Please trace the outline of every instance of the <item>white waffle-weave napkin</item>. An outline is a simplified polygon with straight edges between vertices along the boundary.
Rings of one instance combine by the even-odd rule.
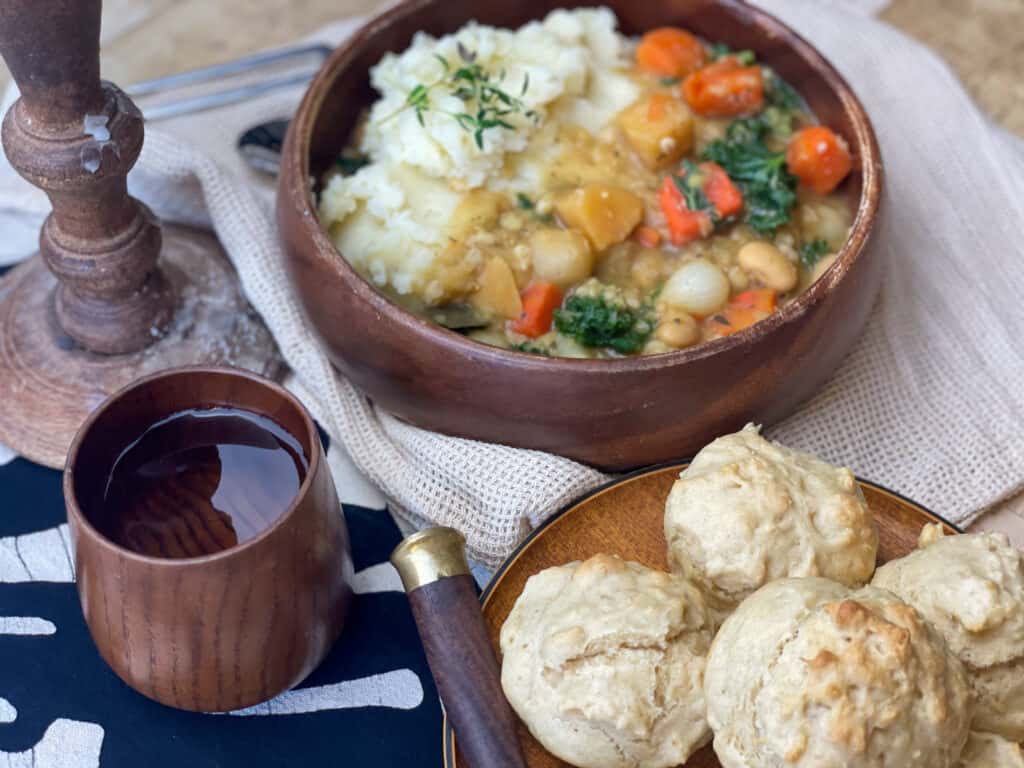
[[[760,0],[819,47],[853,84],[876,126],[886,166],[887,199],[884,220],[875,240],[887,269],[883,293],[863,337],[831,382],[794,416],[769,430],[772,437],[817,453],[910,496],[963,525],[1024,486],[1024,332],[1022,246],[1024,231],[1024,153],[1019,142],[991,127],[947,68],[930,51],[863,13],[875,0]],[[213,227],[238,270],[249,299],[266,320],[293,372],[291,384],[354,463],[340,462],[341,483],[359,486],[369,500],[377,487],[406,522],[454,525],[466,534],[472,554],[483,563],[498,563],[528,530],[572,498],[606,479],[601,473],[558,457],[442,436],[411,427],[378,410],[334,372],[306,322],[285,277],[271,207],[273,188],[246,168],[233,148],[239,133],[256,122],[291,115],[302,93],[298,90],[153,126],[131,181],[131,189],[166,219]],[[48,204],[5,167],[0,167],[0,261],[28,255]],[[355,28],[352,22],[324,30],[317,38],[336,44]]]

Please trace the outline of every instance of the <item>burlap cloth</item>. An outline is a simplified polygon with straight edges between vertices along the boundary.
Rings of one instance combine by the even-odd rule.
[[[914,498],[963,525],[1024,486],[1024,447],[1018,438],[1024,425],[1024,260],[1024,154],[1018,142],[993,128],[974,106],[952,74],[931,52],[869,16],[871,0],[764,0],[760,3],[816,43],[851,82],[874,121],[886,164],[885,217],[874,241],[887,267],[883,293],[862,338],[831,382],[794,416],[768,430],[772,437],[817,453]],[[414,526],[429,522],[454,526],[465,533],[472,555],[491,566],[501,560],[529,529],[571,499],[607,479],[602,473],[555,456],[442,436],[414,428],[378,410],[335,373],[303,315],[286,278],[272,212],[273,186],[244,167],[233,146],[242,130],[260,121],[292,114],[302,91],[298,89],[241,105],[150,126],[141,159],[131,178],[132,190],[166,219],[213,227],[238,270],[247,296],[266,321],[292,370],[289,382],[362,474],[388,498],[393,512]],[[48,203],[5,167],[0,168],[0,259],[13,260],[30,252]],[[324,30],[318,38],[336,44],[355,28],[353,21]]]

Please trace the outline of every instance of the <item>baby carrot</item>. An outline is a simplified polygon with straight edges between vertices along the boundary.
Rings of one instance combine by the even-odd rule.
[[[691,74],[683,81],[682,88],[685,99],[694,111],[703,116],[716,117],[730,117],[743,114],[752,114],[760,110],[764,102],[764,80],[762,70],[759,66],[744,66],[733,57],[725,57]]]
[[[821,194],[827,194],[835,189],[851,170],[852,162],[848,146],[844,140],[828,128],[823,126],[811,126],[796,133],[791,139],[787,149],[786,160],[789,170],[806,186]]]
[[[703,45],[696,37],[682,29],[670,27],[665,27],[653,30],[644,35],[636,49],[636,59],[639,67],[653,74],[665,77],[683,78],[703,66],[707,59],[707,53]]]

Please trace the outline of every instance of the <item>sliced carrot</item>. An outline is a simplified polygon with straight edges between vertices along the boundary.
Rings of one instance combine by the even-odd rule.
[[[671,175],[665,178],[659,196],[659,202],[666,219],[672,243],[679,246],[706,236],[713,230],[713,223],[710,216],[705,211],[691,211],[687,206],[686,201],[682,193],[678,188]]]
[[[643,36],[636,50],[636,58],[638,66],[645,71],[664,77],[683,77],[697,70],[704,65],[707,59],[707,52],[704,46],[696,37],[682,29],[670,27],[665,27],[650,31]]]
[[[775,290],[766,288],[749,290],[739,293],[733,298],[731,303],[740,306],[752,308],[767,313],[771,313],[776,309],[777,305],[778,294]]]
[[[521,296],[523,311],[519,318],[510,321],[509,327],[515,332],[531,338],[536,338],[546,333],[551,329],[554,311],[561,305],[563,295],[560,289],[554,284],[545,282],[536,282],[531,284],[522,292]]]
[[[720,217],[725,218],[738,214],[743,209],[743,195],[720,165],[712,162],[704,162],[698,168],[705,180],[702,187],[705,195],[714,206]]]
[[[693,174],[693,165],[688,165],[683,177],[693,182],[698,178],[701,190],[714,210],[690,210],[674,176],[666,177],[659,195],[659,201],[667,222],[672,242],[678,246],[712,234],[716,219],[724,219],[739,213],[743,207],[743,195],[720,165],[712,162],[700,163]]]
[[[683,81],[682,88],[685,99],[696,112],[704,116],[715,117],[728,117],[744,114],[751,114],[760,110],[764,102],[764,78],[760,66],[744,66],[733,57],[725,57],[691,74]]]
[[[754,307],[731,303],[719,313],[707,319],[710,330],[721,336],[726,336],[734,334],[751,326],[772,314]]]
[[[796,133],[792,138],[787,149],[786,160],[789,170],[806,186],[821,194],[826,194],[834,190],[850,171],[852,167],[851,155],[845,140],[825,126],[811,126]]]
[[[769,289],[754,289],[738,293],[722,311],[707,320],[711,331],[721,336],[727,336],[747,328],[767,317],[776,309],[778,295],[776,291]]]
[[[661,240],[661,236],[660,232],[652,227],[646,226],[639,226],[635,232],[635,238],[640,244],[648,248],[657,248],[660,244]]]
[[[770,313],[751,307],[747,307],[730,303],[723,311],[730,324],[733,333],[743,330],[753,325],[768,316]]]

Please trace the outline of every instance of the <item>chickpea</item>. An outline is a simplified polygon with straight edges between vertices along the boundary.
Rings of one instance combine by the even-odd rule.
[[[731,288],[730,282],[720,267],[705,259],[699,258],[684,263],[667,280],[660,295],[660,300],[674,308],[693,315],[704,316],[712,314],[724,306],[728,299]]]
[[[810,282],[812,283],[818,280],[824,273],[836,260],[838,258],[838,254],[831,254],[820,259],[815,265],[810,276]]]
[[[553,283],[563,289],[580,282],[591,276],[594,265],[594,258],[587,238],[578,231],[547,228],[534,232],[530,241],[532,253],[534,274],[538,279]]]
[[[808,201],[799,207],[799,226],[802,237],[805,241],[811,241],[817,239],[824,239],[830,242],[839,243],[844,241],[848,238],[850,223],[850,213],[838,204],[832,204],[826,201]]]
[[[655,339],[670,347],[679,349],[691,346],[699,342],[701,337],[700,328],[696,320],[686,312],[670,311],[664,313],[654,335]]]
[[[648,291],[654,288],[661,279],[666,256],[661,250],[644,248],[637,253],[631,262],[630,271],[632,280],[637,287],[644,291]]]
[[[782,292],[790,291],[796,286],[799,276],[796,266],[774,245],[760,241],[746,243],[740,250],[737,259],[740,266],[750,275],[767,287]]]
[[[738,266],[731,266],[727,273],[731,286],[735,292],[740,292],[746,290],[749,285],[749,279],[745,271]]]
[[[644,346],[642,351],[645,355],[666,353],[671,351],[674,349],[658,339],[652,338],[647,341]]]

